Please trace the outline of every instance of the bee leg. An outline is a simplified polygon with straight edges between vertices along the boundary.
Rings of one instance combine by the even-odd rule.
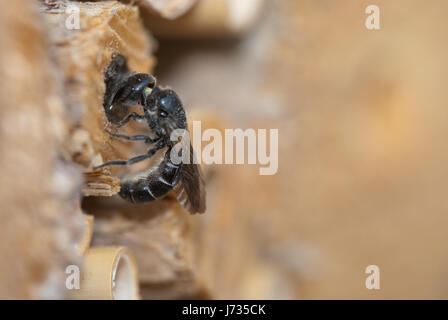
[[[127,161],[125,160],[113,160],[115,161],[111,161],[104,163],[101,165],[94,167],[93,170],[96,170],[104,167],[110,165],[126,165],[127,163]]]
[[[144,118],[144,116],[140,115],[135,112],[132,112],[126,116],[123,120],[121,120],[115,130],[117,133],[121,127],[129,122],[131,119],[136,120],[143,120]]]
[[[113,165],[126,165],[128,166],[144,160],[148,159],[154,155],[152,154],[144,154],[146,155],[142,155],[134,157],[128,160],[115,160],[109,161],[93,168],[96,170],[106,166]]]
[[[128,160],[114,160],[106,162],[99,166],[93,168],[96,170],[109,165],[128,165],[128,166],[142,161],[151,158],[157,151],[165,146],[165,142],[163,141],[159,141],[156,145],[156,146],[148,150],[147,154],[142,155],[134,157]]]
[[[134,141],[145,141],[145,143],[150,144],[151,144],[158,140],[157,139],[153,139],[148,136],[144,135],[138,135],[130,136],[119,134],[113,133],[107,130],[105,130],[108,134],[114,137],[127,140]]]

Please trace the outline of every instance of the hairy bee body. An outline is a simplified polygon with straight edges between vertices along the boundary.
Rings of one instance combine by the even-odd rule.
[[[182,166],[173,164],[170,160],[169,157],[170,150],[167,150],[161,162],[157,165],[137,173],[126,176],[121,181],[121,188],[119,194],[124,199],[134,203],[144,203],[156,200],[164,196],[174,188],[179,178],[179,172]]]
[[[105,79],[106,89],[103,104],[104,111],[109,122],[117,125],[115,133],[105,130],[113,137],[130,141],[141,141],[151,146],[147,153],[125,160],[111,160],[95,168],[97,169],[110,165],[131,165],[149,159],[163,151],[158,162],[145,170],[128,175],[121,179],[121,189],[119,194],[123,199],[135,203],[143,203],[158,200],[173,190],[179,203],[192,214],[198,212],[202,214],[205,210],[205,185],[199,165],[194,162],[194,152],[190,144],[190,163],[174,164],[170,159],[172,149],[178,141],[171,141],[171,133],[178,129],[188,131],[186,115],[181,100],[173,90],[158,86],[155,78],[147,74],[137,73],[129,71],[125,57],[118,54],[113,57],[111,62],[105,72]],[[141,135],[130,136],[118,134],[118,130],[132,120],[136,121],[145,120],[153,136]],[[136,105],[140,105],[142,113],[129,112],[128,105]]]

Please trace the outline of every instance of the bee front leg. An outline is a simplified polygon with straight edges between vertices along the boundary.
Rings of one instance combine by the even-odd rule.
[[[146,154],[134,157],[128,160],[114,160],[106,162],[99,166],[93,168],[96,170],[109,165],[132,165],[134,164],[150,158],[159,150],[166,146],[166,145],[165,141],[161,140],[156,143],[156,144],[153,148],[149,149],[147,153]]]
[[[127,115],[124,119],[119,122],[117,128],[116,126],[115,132],[118,132],[121,127],[128,123],[131,119],[136,121],[145,119],[144,118],[144,116],[136,113],[137,112],[131,112],[131,113]]]
[[[146,144],[151,144],[158,141],[161,138],[157,138],[153,139],[150,137],[146,135],[138,135],[130,136],[119,134],[114,133],[109,131],[106,128],[105,132],[106,132],[113,137],[115,137],[121,139],[132,141],[145,141]]]

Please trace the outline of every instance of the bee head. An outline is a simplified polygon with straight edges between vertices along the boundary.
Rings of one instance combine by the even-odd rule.
[[[178,129],[186,129],[187,125],[186,116],[182,103],[176,93],[170,89],[162,89],[158,87],[153,89],[148,87],[143,91],[146,97],[145,102],[145,108],[157,119],[157,123],[169,133],[173,130]]]

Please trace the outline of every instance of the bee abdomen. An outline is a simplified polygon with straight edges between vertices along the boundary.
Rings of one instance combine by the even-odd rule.
[[[177,181],[179,166],[172,164],[166,157],[158,166],[136,174],[125,177],[121,182],[121,187],[119,195],[124,199],[134,203],[143,203],[156,200],[164,196],[172,190]]]

